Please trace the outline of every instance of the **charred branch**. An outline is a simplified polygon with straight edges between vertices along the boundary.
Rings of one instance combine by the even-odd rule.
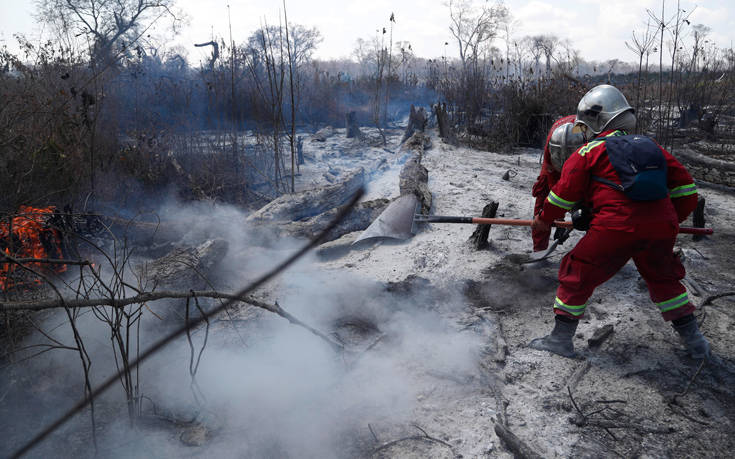
[[[506,446],[513,454],[515,458],[532,459],[541,459],[542,457],[531,448],[522,440],[515,435],[511,430],[499,422],[496,422],[494,428],[496,435],[504,442]]]

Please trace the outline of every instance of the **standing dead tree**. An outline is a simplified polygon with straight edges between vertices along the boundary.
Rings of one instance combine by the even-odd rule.
[[[194,44],[195,47],[199,47],[212,46],[212,54],[208,66],[211,72],[212,70],[213,72],[215,63],[219,56],[219,44],[214,40],[204,43]]]
[[[646,58],[646,78],[647,80],[648,59],[654,43],[655,35],[651,27],[650,18],[646,25],[645,30],[640,37],[633,30],[631,43],[625,42],[626,47],[636,54],[638,58],[638,67],[636,89],[636,96],[635,107],[638,118],[641,118],[641,87],[642,83],[641,79],[643,74],[643,63],[644,55]],[[644,91],[643,99],[645,100],[646,95]]]

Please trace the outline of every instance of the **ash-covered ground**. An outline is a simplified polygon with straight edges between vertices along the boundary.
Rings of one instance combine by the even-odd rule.
[[[547,334],[553,324],[552,304],[559,261],[581,235],[576,233],[545,263],[519,266],[513,256],[531,251],[530,228],[493,226],[490,249],[477,252],[468,242],[473,225],[429,224],[408,241],[368,241],[352,248],[352,234],[301,261],[256,293],[262,301],[273,302],[345,346],[347,352],[335,352],[325,341],[277,316],[249,305],[235,308],[192,334],[195,347],[207,342],[193,385],[189,370],[191,349],[184,339],[144,365],[139,381],[147,400],[142,419],[132,428],[115,388],[98,405],[98,456],[112,457],[513,457],[508,447],[495,433],[495,423],[502,423],[541,457],[728,457],[735,444],[735,408],[734,297],[707,298],[733,289],[734,195],[721,189],[699,188],[707,200],[706,217],[716,234],[695,243],[690,235],[678,237],[698,317],[717,358],[703,367],[686,357],[672,328],[662,320],[632,262],[595,292],[574,344],[583,356],[571,360],[526,347],[530,339]],[[500,154],[443,144],[432,131],[433,147],[425,151],[422,164],[428,169],[434,215],[478,215],[489,201],[499,201],[498,217],[529,219],[532,213],[531,187],[538,173],[540,150],[526,149]],[[82,395],[75,357],[46,354],[26,365],[4,370],[0,406],[0,423],[9,436],[0,452],[5,455]],[[322,142],[305,141],[306,162],[296,187],[304,189],[324,184],[324,174],[387,161],[382,173],[372,177],[364,200],[398,196],[398,171],[407,153],[400,148],[401,131],[389,131],[386,149],[344,137],[344,129]],[[237,289],[293,251],[301,241],[282,241],[275,247],[265,247],[243,229],[217,224],[230,245],[221,276],[221,288]],[[94,456],[86,413],[34,450],[33,456]],[[110,341],[89,319],[87,335],[98,343],[94,350],[100,379],[113,367],[104,349]],[[208,222],[233,221],[241,216],[235,209],[220,207],[193,212]],[[590,348],[587,340],[606,325],[614,331],[598,348]],[[145,333],[165,332],[150,318]],[[166,216],[184,212],[180,206],[169,206]]]

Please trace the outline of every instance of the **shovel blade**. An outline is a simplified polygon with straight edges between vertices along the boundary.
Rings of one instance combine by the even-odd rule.
[[[389,204],[383,212],[378,217],[353,243],[354,244],[366,239],[377,238],[390,238],[404,240],[412,237],[415,233],[414,216],[420,204],[416,196],[412,194],[406,194],[399,197]]]

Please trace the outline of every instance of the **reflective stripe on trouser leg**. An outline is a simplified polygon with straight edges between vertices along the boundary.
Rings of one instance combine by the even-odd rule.
[[[664,301],[656,303],[662,313],[671,311],[678,308],[682,307],[688,304],[689,300],[687,292],[685,292],[677,296]]]
[[[576,317],[583,316],[587,303],[580,305],[569,305],[560,300],[558,297],[555,297],[554,309],[559,309],[564,311]]]

